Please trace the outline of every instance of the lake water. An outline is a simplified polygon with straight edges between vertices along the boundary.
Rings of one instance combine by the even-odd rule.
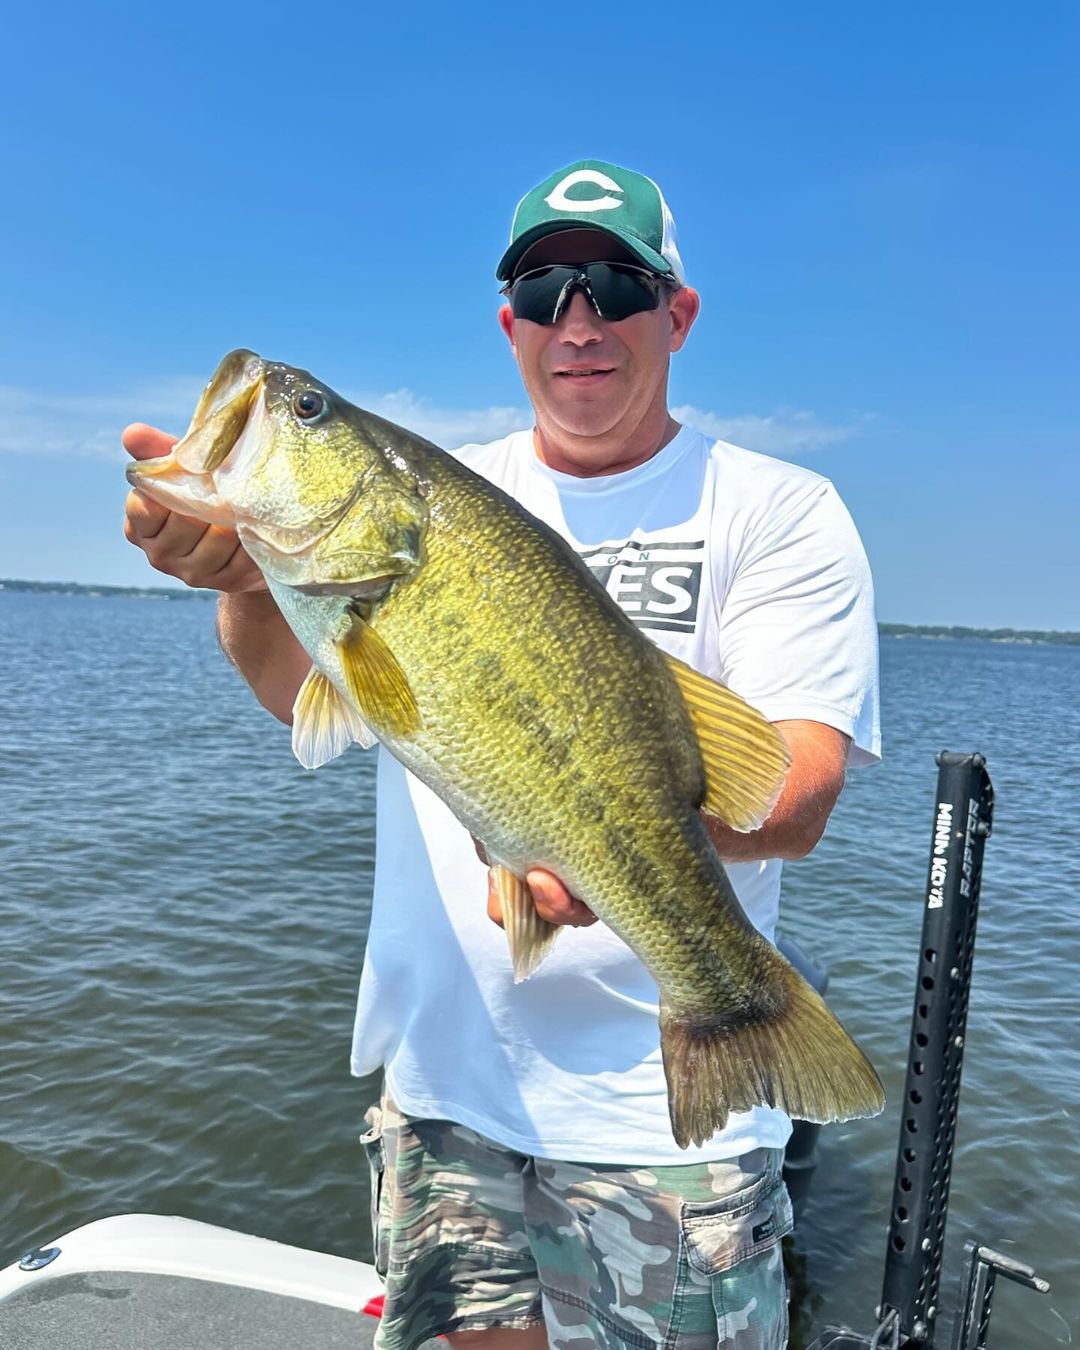
[[[374,756],[355,752],[311,775],[292,760],[288,732],[262,711],[216,649],[210,602],[0,593],[0,1264],[84,1221],[124,1211],[175,1213],[342,1255],[370,1258],[365,1170],[356,1139],[378,1084],[350,1079],[346,1059],[370,903]],[[888,638],[881,644],[887,761],[853,774],[821,846],[786,872],[783,930],[831,968],[830,1001],[880,1069],[891,1103],[882,1117],[823,1130],[812,1196],[790,1253],[796,1278],[794,1345],[828,1321],[870,1330],[880,1290],[936,777],[934,754],[942,748],[986,753],[997,796],[994,833],[987,846],[942,1295],[951,1314],[962,1241],[972,1235],[1034,1266],[1053,1286],[1048,1298],[999,1281],[992,1339],[995,1350],[1026,1350],[1080,1340],[1080,1065],[1076,966],[1080,939],[1080,762],[1076,752],[1080,649]]]

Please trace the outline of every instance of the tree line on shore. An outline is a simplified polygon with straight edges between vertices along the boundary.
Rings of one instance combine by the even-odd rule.
[[[877,625],[882,636],[951,639],[982,639],[1006,643],[1035,644],[1080,645],[1080,632],[1053,630],[1024,630],[1009,628],[992,628],[951,625],[912,625],[882,622]]]

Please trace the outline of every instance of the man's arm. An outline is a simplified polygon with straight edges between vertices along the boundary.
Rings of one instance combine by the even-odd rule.
[[[264,577],[240,544],[236,533],[171,511],[133,491],[127,497],[124,530],[127,540],[143,550],[152,567],[193,587],[219,590],[218,635],[225,654],[252,688],[260,702],[281,721],[291,724],[294,699],[311,666],[309,657],[290,630],[268,590]],[[141,423],[124,429],[123,445],[134,458],[143,459],[167,454],[177,439]]]
[[[219,642],[226,656],[251,687],[261,705],[286,725],[291,725],[293,706],[298,692],[312,665],[309,655],[295,637],[268,591],[258,593],[221,594],[218,601],[217,628]]]

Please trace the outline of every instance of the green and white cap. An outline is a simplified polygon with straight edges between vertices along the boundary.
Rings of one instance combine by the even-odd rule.
[[[526,250],[542,237],[569,228],[591,228],[610,235],[633,253],[648,268],[684,284],[685,274],[677,246],[673,217],[658,186],[651,178],[599,160],[581,160],[551,175],[522,198],[514,212],[509,245],[498,266],[497,278],[508,281]]]

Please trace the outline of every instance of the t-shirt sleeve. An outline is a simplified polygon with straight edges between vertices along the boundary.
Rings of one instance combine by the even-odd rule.
[[[863,546],[850,516],[832,484],[823,478],[792,502],[748,524],[720,609],[721,679],[772,720],[815,720],[834,727],[852,738],[848,764],[872,763],[880,758],[877,631],[871,574]]]

